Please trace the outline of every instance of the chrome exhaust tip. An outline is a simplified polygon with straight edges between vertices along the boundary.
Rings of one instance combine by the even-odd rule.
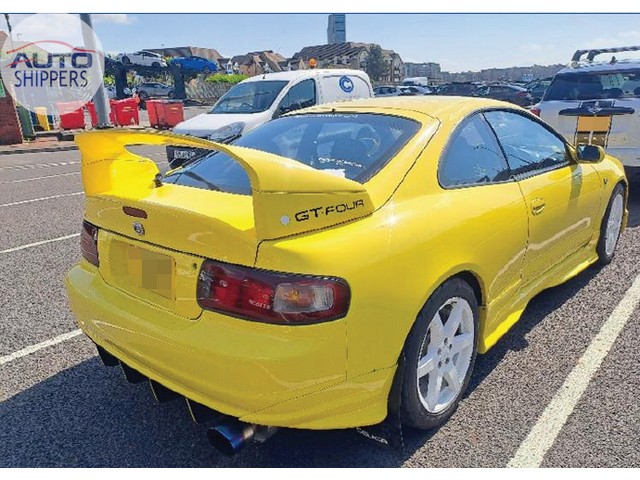
[[[209,429],[207,433],[210,444],[220,452],[227,456],[232,456],[239,452],[254,435],[256,430],[255,425],[247,424],[236,420],[232,420],[220,424]]]
[[[225,455],[232,456],[242,450],[251,439],[259,443],[263,443],[276,433],[279,428],[245,423],[235,419],[228,419],[228,420],[213,427],[207,430],[208,438],[212,446]]]

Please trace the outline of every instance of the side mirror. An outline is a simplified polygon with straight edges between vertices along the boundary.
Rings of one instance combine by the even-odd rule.
[[[595,145],[591,145],[579,144],[576,149],[578,161],[592,162],[595,163],[600,162],[604,159],[605,155],[604,149],[600,146]]]

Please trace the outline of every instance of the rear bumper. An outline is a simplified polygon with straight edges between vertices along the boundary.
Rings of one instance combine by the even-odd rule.
[[[83,261],[68,272],[66,284],[70,304],[80,327],[94,342],[125,363],[146,376],[190,399],[247,422],[273,426],[319,429],[345,428],[374,424],[383,420],[387,412],[387,399],[396,367],[346,380],[346,320],[301,327],[287,327],[255,323],[206,312],[198,320],[190,320],[137,299],[106,284],[96,269]]]

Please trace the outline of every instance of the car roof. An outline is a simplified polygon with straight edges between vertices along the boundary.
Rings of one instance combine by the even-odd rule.
[[[440,120],[445,120],[449,123],[457,121],[476,111],[489,108],[500,108],[527,111],[511,103],[492,99],[476,97],[446,96],[398,96],[396,97],[377,97],[330,103],[316,106],[304,110],[305,113],[318,112],[325,112],[329,110],[343,111],[356,110],[361,111],[369,109],[387,109],[391,112],[402,116],[403,110],[410,116],[409,112],[418,112]]]
[[[346,69],[311,69],[307,70],[301,70],[278,72],[257,75],[244,80],[242,82],[249,82],[265,80],[284,80],[289,81],[304,77],[314,77],[320,75],[352,75],[363,76],[364,72],[358,70]]]
[[[562,69],[557,73],[558,75],[563,74],[597,72],[617,71],[622,69],[633,68],[640,68],[640,60],[636,59],[623,59],[612,62],[575,62],[574,64]]]

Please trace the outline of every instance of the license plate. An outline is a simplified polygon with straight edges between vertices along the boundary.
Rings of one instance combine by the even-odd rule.
[[[175,299],[174,276],[175,278],[175,260],[170,256],[154,252],[141,248],[133,246],[129,246],[127,254],[129,275],[131,283],[138,287],[146,289],[166,298]]]
[[[187,160],[192,158],[196,156],[197,152],[197,150],[193,149],[175,149],[173,155],[175,159],[180,159]]]

